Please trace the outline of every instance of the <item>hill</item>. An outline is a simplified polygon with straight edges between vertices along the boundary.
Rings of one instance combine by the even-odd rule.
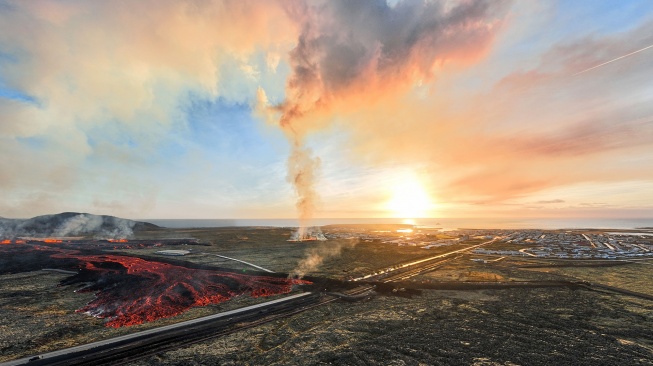
[[[53,237],[76,236],[86,236],[91,235],[104,238],[127,238],[132,236],[134,231],[158,229],[160,227],[150,223],[137,221],[106,215],[95,215],[87,213],[66,212],[57,214],[37,216],[29,219],[14,219],[0,218],[0,239],[19,237]]]

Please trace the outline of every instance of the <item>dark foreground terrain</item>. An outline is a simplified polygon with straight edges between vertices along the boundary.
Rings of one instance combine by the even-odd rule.
[[[242,365],[325,365],[332,364],[365,365],[653,365],[653,301],[607,290],[581,286],[541,287],[528,285],[545,281],[590,281],[653,295],[653,268],[648,261],[621,263],[617,266],[605,266],[599,262],[562,262],[515,258],[484,262],[472,261],[478,257],[465,253],[428,273],[422,274],[399,286],[418,289],[397,294],[420,294],[407,297],[380,294],[367,301],[350,302],[338,301],[250,329],[141,359],[133,365]],[[366,240],[353,229],[328,228],[324,232],[331,238],[328,242],[289,243],[290,228],[225,228],[220,229],[158,230],[136,232],[139,239],[194,238],[199,241],[181,245],[172,240],[157,247],[126,245],[103,249],[107,254],[132,256],[150,260],[174,261],[178,264],[251,271],[253,267],[212,255],[217,254],[250,262],[276,272],[294,273],[311,259],[310,274],[340,280],[360,276],[395,264],[468,246],[480,242],[472,238],[452,246],[424,249]],[[107,327],[107,321],[76,311],[95,299],[93,292],[75,292],[80,286],[65,284],[72,274],[39,270],[33,264],[26,266],[14,265],[0,277],[0,362],[99,340],[257,303],[267,299],[240,296],[225,302],[191,308],[179,315],[138,325],[115,328]],[[440,290],[442,282],[508,285],[502,289]],[[164,257],[156,252],[167,249],[186,249],[191,253],[181,258]],[[60,270],[74,270],[74,263],[62,262]],[[43,266],[50,268],[57,263],[48,262]],[[513,283],[526,284],[513,288]],[[304,290],[317,291],[316,286]]]
[[[143,365],[202,365],[206,364],[239,365],[513,365],[623,365],[652,364],[653,330],[650,324],[653,313],[653,306],[617,296],[581,290],[557,289],[511,289],[464,292],[454,291],[424,291],[421,296],[410,299],[391,297],[378,297],[367,303],[336,303],[281,321],[204,343],[154,356],[134,364]]]

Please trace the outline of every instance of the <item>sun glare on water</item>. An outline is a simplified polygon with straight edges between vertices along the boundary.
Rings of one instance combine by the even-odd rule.
[[[416,179],[411,177],[400,181],[393,185],[391,189],[391,197],[386,206],[388,211],[396,218],[412,219],[413,218],[423,218],[431,216],[431,212],[433,205],[429,196],[420,182]]]

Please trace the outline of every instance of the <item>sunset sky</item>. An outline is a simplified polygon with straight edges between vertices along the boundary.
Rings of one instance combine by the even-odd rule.
[[[653,46],[653,1],[305,1],[84,1],[0,1],[0,217],[27,217],[70,210],[135,218],[295,218],[299,192],[300,212],[316,217],[653,217]]]

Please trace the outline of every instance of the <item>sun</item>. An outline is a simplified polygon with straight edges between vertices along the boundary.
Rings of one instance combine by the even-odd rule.
[[[423,218],[428,217],[433,205],[429,196],[420,182],[415,177],[409,177],[395,183],[391,188],[391,197],[386,206],[387,210],[396,218],[402,218],[406,219],[413,218]]]

